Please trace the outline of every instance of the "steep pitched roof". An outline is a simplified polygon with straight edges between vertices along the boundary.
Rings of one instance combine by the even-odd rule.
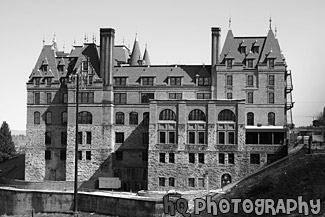
[[[133,66],[139,65],[139,62],[137,61],[142,60],[141,55],[141,54],[138,41],[136,38],[135,40],[132,52],[130,61],[130,65]]]
[[[151,64],[148,51],[147,48],[148,47],[146,47],[143,58],[143,65],[151,65]]]
[[[275,60],[275,62],[283,62],[283,57],[282,59],[280,47],[278,42],[274,35],[273,31],[270,29],[267,36],[264,48],[262,53],[260,62],[265,62],[266,60],[266,58],[270,58],[271,56],[269,56],[271,50],[272,50],[271,54],[272,54],[272,58],[276,59]]]

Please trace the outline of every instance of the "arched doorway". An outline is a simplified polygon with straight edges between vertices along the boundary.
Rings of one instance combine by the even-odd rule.
[[[221,178],[221,188],[222,188],[227,185],[231,183],[231,178],[230,174],[226,173],[222,175]]]

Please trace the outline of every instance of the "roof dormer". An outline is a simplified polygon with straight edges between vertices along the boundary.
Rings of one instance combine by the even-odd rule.
[[[246,54],[246,50],[247,44],[244,40],[240,43],[239,50],[239,52],[242,54]]]

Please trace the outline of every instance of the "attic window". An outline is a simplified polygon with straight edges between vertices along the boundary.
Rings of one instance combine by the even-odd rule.
[[[48,66],[46,65],[42,65],[40,68],[41,71],[47,71]]]
[[[249,68],[253,68],[253,59],[248,59],[247,62],[247,67]]]
[[[231,69],[233,64],[233,60],[231,59],[227,59],[226,61],[226,65],[228,69]]]
[[[61,87],[66,87],[67,86],[68,78],[63,78],[65,77],[61,78]]]
[[[40,78],[34,78],[34,84],[35,86],[39,86],[40,84]]]
[[[51,86],[52,80],[52,78],[45,78],[46,87],[47,86]]]
[[[58,71],[61,72],[65,71],[64,70],[64,66],[63,65],[59,65],[58,67]]]
[[[88,61],[83,61],[82,64],[82,70],[84,71],[88,71]]]
[[[269,65],[268,63],[269,67],[270,68],[274,68],[274,64],[275,60],[274,62],[275,59],[271,58],[269,59],[268,60]]]
[[[174,86],[180,86],[181,84],[181,79],[183,78],[179,77],[170,77],[169,80],[169,85]]]
[[[257,54],[258,52],[259,54],[259,46],[253,46],[252,49],[253,53]]]
[[[142,85],[149,86],[153,86],[154,84],[154,77],[142,77]]]

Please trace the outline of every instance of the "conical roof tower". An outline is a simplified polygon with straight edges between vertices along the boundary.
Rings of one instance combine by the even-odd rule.
[[[143,65],[151,65],[151,64],[148,51],[147,48],[147,44],[144,52],[143,61]]]
[[[139,60],[141,60],[141,54],[138,41],[136,36],[135,40],[131,56],[130,61],[130,65],[132,66],[139,65]]]

